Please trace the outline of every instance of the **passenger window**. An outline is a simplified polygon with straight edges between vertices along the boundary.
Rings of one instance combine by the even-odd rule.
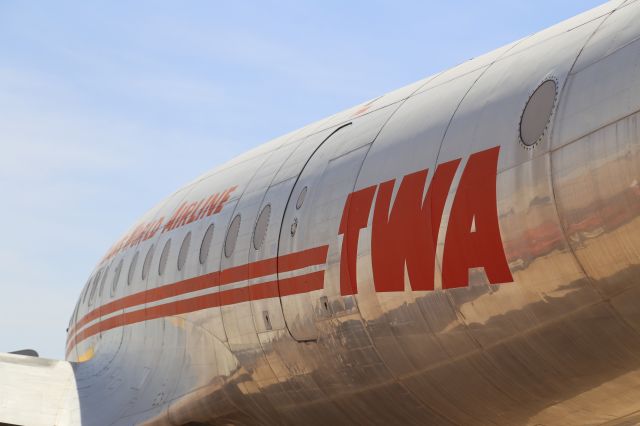
[[[185,237],[182,243],[179,253],[177,263],[177,267],[180,272],[183,269],[186,262],[187,257],[190,244],[191,236],[191,232],[188,232]]]
[[[98,271],[95,276],[91,287],[91,291],[89,299],[89,305],[90,307],[93,303],[95,296],[97,288],[101,275],[101,271]]]
[[[268,228],[270,217],[271,206],[268,203],[262,210],[259,216],[254,229],[253,238],[253,244],[255,249],[259,250],[263,243]]]
[[[155,245],[152,245],[149,249],[146,256],[143,264],[142,273],[142,280],[145,280],[148,275],[148,274],[153,257],[155,248]]]
[[[84,293],[82,297],[82,302],[84,303],[86,302],[89,291],[91,280],[92,282],[92,278],[90,277],[86,284],[84,288]]]
[[[241,222],[241,217],[238,213],[234,218],[229,227],[225,241],[224,250],[225,255],[228,259],[232,255],[235,249]]]
[[[209,254],[212,239],[214,230],[214,224],[210,224],[205,233],[202,241],[200,251],[199,258],[200,264],[205,264]]]
[[[127,285],[129,286],[132,284],[136,267],[139,254],[138,250],[134,255],[131,261],[129,268],[127,280]]]
[[[123,259],[121,259],[117,266],[115,271],[111,289],[111,295],[112,297],[115,293],[119,282],[119,278],[123,267]]]
[[[108,274],[109,270],[109,267],[107,267],[102,275],[102,279],[100,284],[99,293],[99,297],[102,297],[103,291]]]
[[[170,251],[171,243],[171,239],[169,239],[165,244],[163,249],[161,255],[158,268],[158,273],[161,277],[163,275],[166,268],[166,266],[168,258]]]

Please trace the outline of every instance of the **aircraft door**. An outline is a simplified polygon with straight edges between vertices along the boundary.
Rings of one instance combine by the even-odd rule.
[[[393,108],[389,108],[377,111],[365,117],[361,117],[337,129],[312,154],[300,172],[291,192],[284,213],[278,246],[278,286],[285,323],[292,337],[299,341],[315,341],[319,334],[318,325],[326,319],[357,311],[352,296],[343,297],[340,293],[339,272],[340,246],[339,227],[347,197],[353,190],[358,173],[371,144]]]

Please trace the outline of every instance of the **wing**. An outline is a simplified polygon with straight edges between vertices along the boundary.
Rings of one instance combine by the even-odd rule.
[[[37,425],[75,425],[80,424],[80,414],[77,388],[73,368],[70,362],[44,359],[26,355],[0,353],[0,424],[39,426]]]

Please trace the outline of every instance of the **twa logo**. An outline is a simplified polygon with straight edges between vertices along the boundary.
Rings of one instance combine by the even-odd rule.
[[[424,170],[403,176],[392,204],[391,199],[396,184],[395,179],[351,193],[346,201],[338,233],[343,236],[341,256],[340,285],[342,295],[357,294],[356,260],[360,230],[367,227],[372,207],[371,256],[374,285],[377,292],[404,292],[405,264],[412,291],[434,291],[435,257],[436,247],[443,211],[452,182],[461,161],[457,159],[438,165],[425,196],[424,192],[429,170]],[[460,182],[454,197],[445,237],[442,271],[442,289],[468,287],[469,269],[483,267],[490,284],[500,284],[514,282],[506,259],[498,223],[496,189],[497,166],[500,146],[471,154],[461,175]]]

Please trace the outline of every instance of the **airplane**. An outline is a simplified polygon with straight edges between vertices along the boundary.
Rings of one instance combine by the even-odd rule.
[[[198,177],[148,211],[101,258],[83,288],[69,322],[65,361],[42,359],[29,352],[0,355],[0,423],[16,425],[270,425],[297,424],[533,425],[640,424],[640,57],[640,0],[612,0],[594,9],[472,60],[277,138]]]

